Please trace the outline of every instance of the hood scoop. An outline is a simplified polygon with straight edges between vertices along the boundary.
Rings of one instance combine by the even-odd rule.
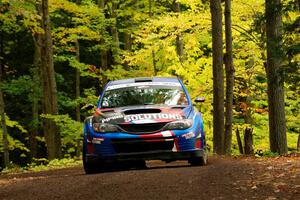
[[[161,113],[161,110],[159,109],[152,108],[149,108],[145,109],[138,109],[128,110],[124,111],[124,113],[125,115],[136,114],[153,113]]]
[[[116,112],[112,109],[108,109],[110,110],[101,110],[102,113],[114,113]]]
[[[174,106],[170,108],[173,109],[178,109],[182,110],[187,107],[183,106]]]

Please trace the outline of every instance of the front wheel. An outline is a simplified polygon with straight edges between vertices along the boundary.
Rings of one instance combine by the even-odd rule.
[[[86,174],[94,174],[99,172],[99,169],[97,169],[97,165],[96,167],[94,163],[83,162],[84,170]]]
[[[204,155],[199,157],[195,157],[190,159],[189,162],[192,166],[203,166],[207,165],[208,161],[208,158],[207,153],[204,153]]]
[[[103,166],[100,165],[102,164],[95,162],[88,162],[86,156],[86,145],[83,141],[82,156],[82,158],[84,170],[86,174],[93,174],[98,173],[102,171],[103,171]]]
[[[147,169],[146,162],[147,161],[141,160],[137,161],[135,161],[135,165],[136,169]]]
[[[82,161],[83,159],[83,164],[84,170],[86,174],[92,174],[99,173],[100,171],[98,164],[96,163],[87,162],[86,160],[86,156],[84,152],[83,151],[83,156]]]

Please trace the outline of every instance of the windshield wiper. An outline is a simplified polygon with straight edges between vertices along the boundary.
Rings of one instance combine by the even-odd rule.
[[[115,106],[103,106],[100,108],[115,108]]]
[[[142,105],[157,105],[154,103],[145,103]]]

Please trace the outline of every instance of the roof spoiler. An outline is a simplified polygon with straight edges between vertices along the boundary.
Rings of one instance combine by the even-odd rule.
[[[151,82],[154,80],[152,78],[146,77],[141,77],[139,78],[135,78],[135,82]]]

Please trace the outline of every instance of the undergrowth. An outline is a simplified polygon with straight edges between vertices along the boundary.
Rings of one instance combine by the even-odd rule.
[[[82,162],[80,158],[70,158],[56,159],[49,161],[47,159],[43,158],[41,159],[36,159],[31,163],[23,167],[19,166],[15,164],[11,163],[9,167],[4,168],[0,173],[3,174],[13,173],[30,172],[34,171],[35,172],[40,171],[44,171],[54,169],[58,169],[71,167],[78,166],[82,164]]]

